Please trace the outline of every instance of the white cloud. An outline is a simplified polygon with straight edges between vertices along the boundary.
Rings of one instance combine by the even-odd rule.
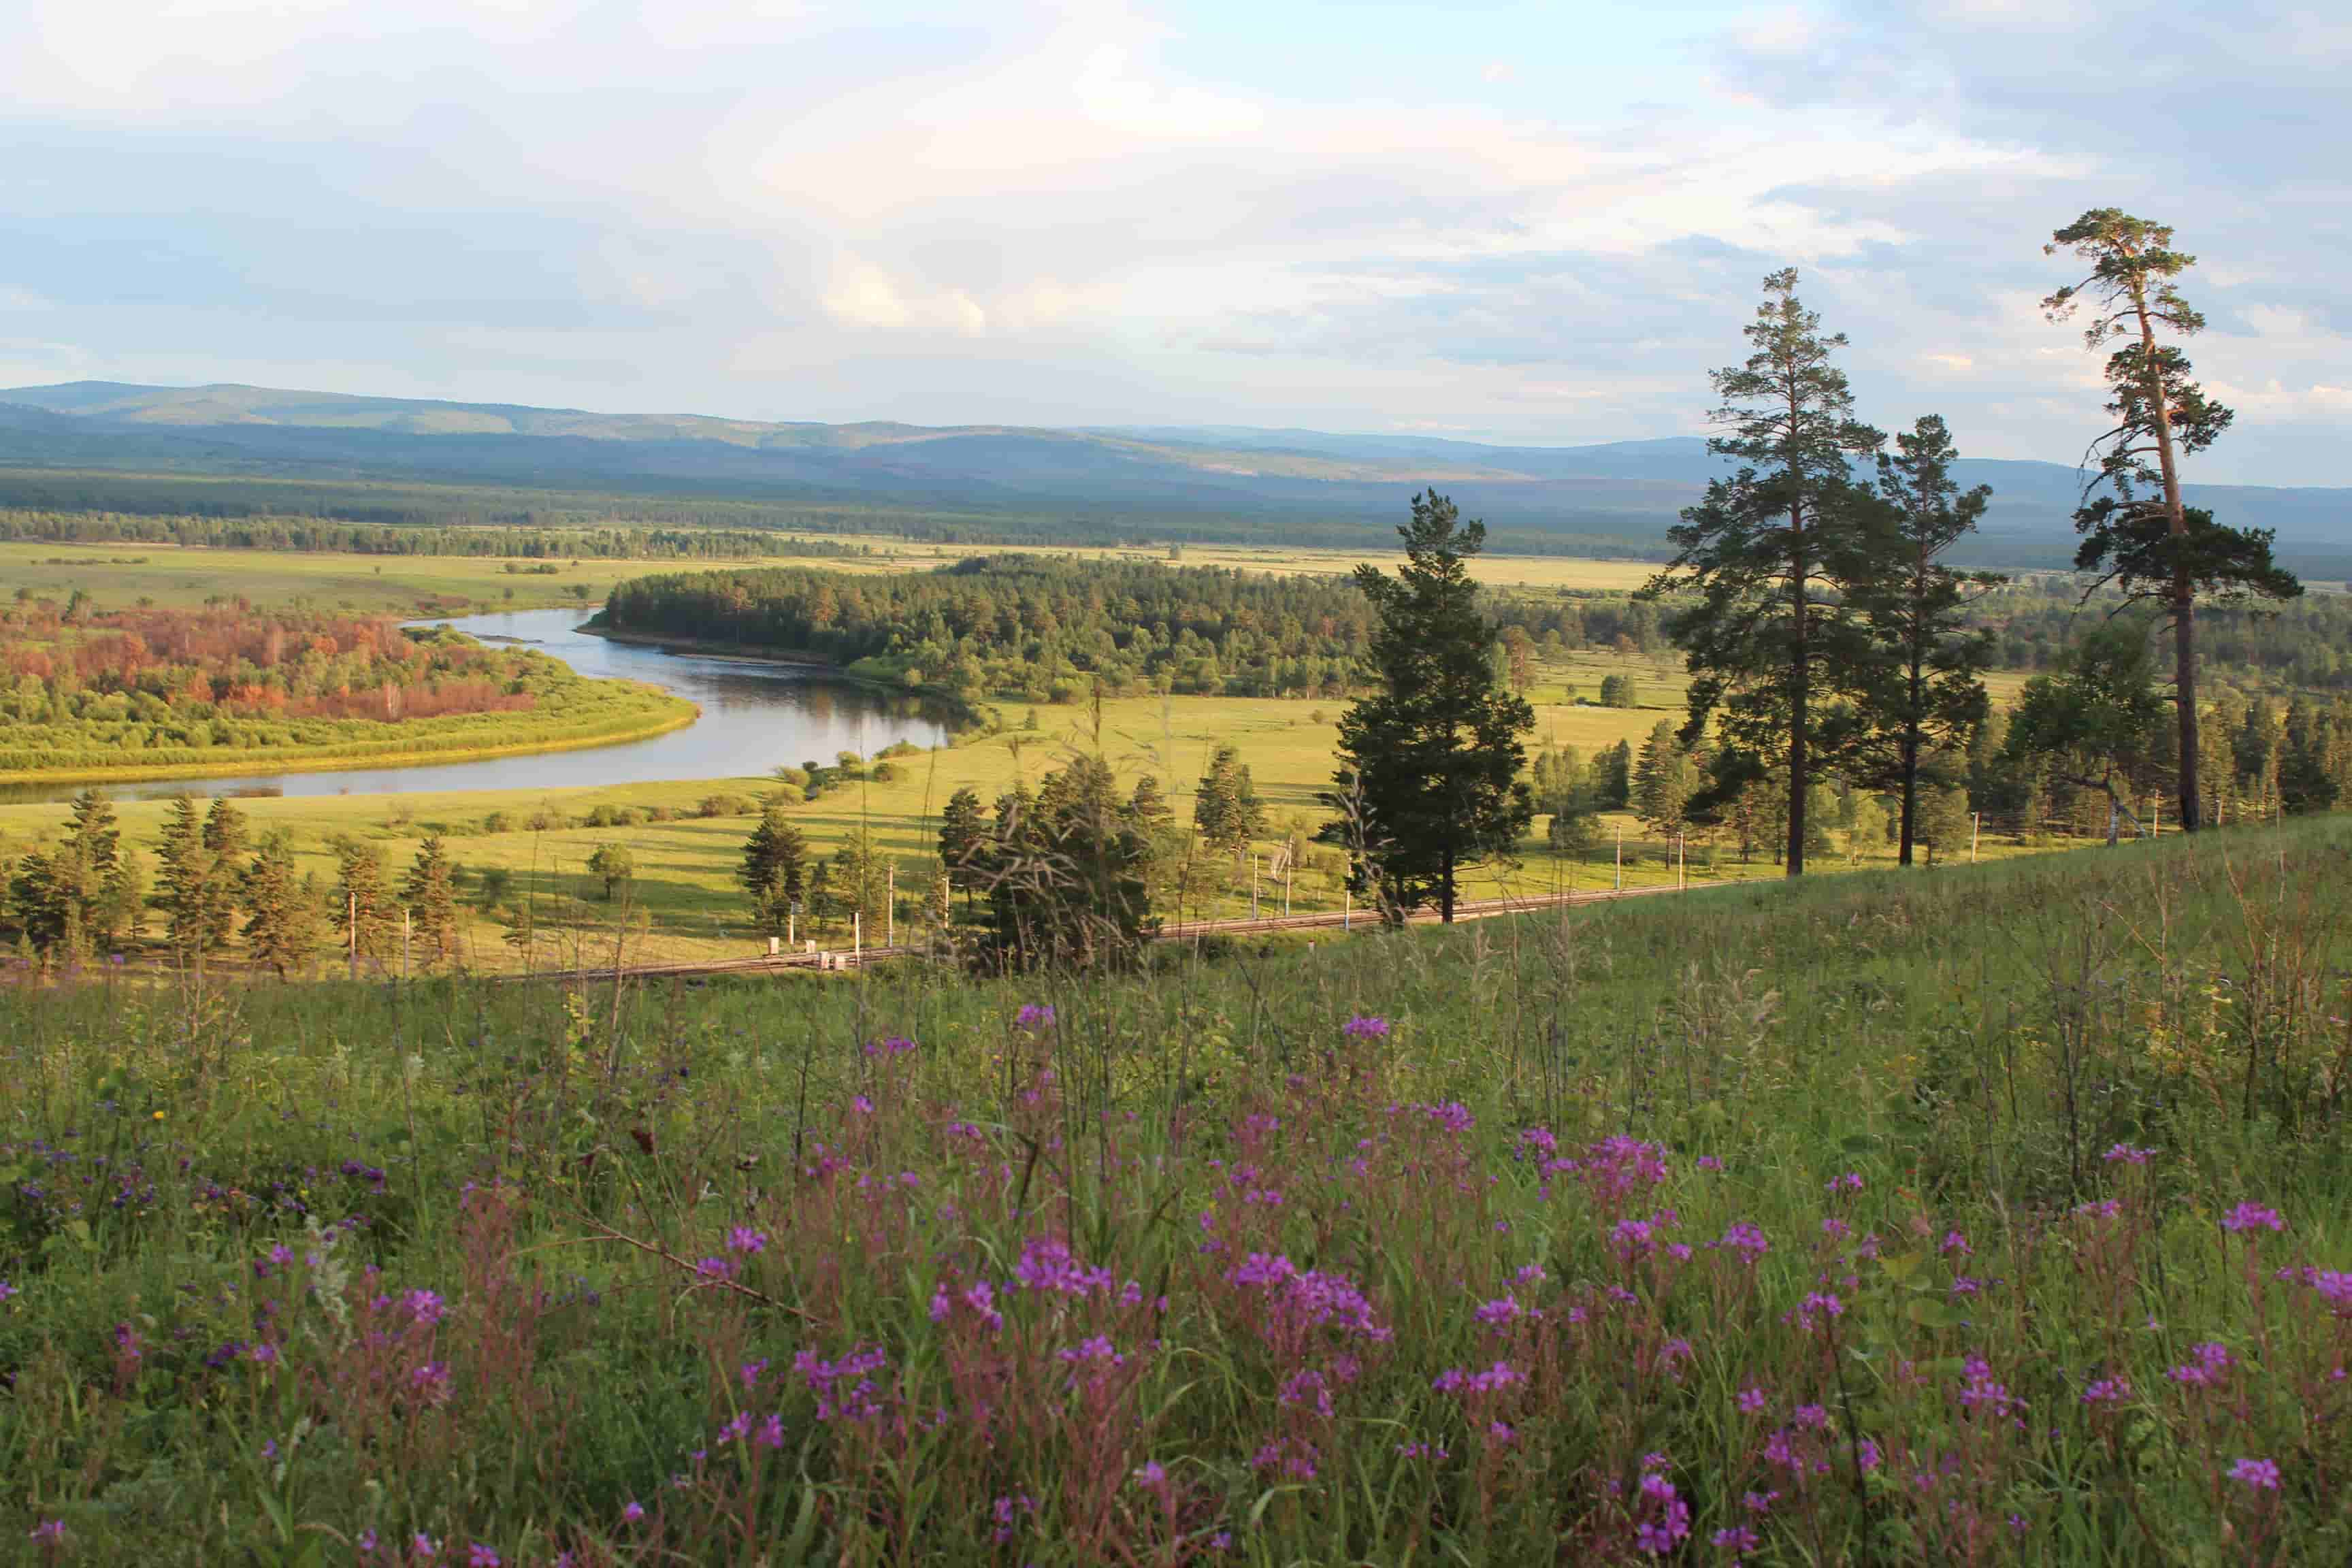
[[[1855,382],[1869,402],[1944,401],[1971,450],[2026,453],[2051,440],[2048,395],[2095,420],[2097,363],[2032,307],[2046,279],[2035,237],[2084,205],[2155,195],[2206,262],[2195,282],[2218,326],[2194,351],[2210,378],[2331,420],[2352,305],[2292,215],[2339,210],[2344,176],[2316,153],[2347,122],[2332,88],[2347,30],[2276,8],[2179,46],[2219,75],[2266,50],[2255,85],[2215,89],[2212,115],[2252,101],[2315,121],[2310,136],[2259,157],[2186,132],[2155,159],[2112,157],[2055,74],[2095,22],[2022,0],[1784,5],[1696,47],[1739,100],[1661,80],[1655,107],[1592,118],[1577,102],[1507,111],[1514,58],[1454,56],[1452,89],[1398,76],[1345,87],[1305,58],[1281,87],[1229,79],[1122,0],[1011,0],[982,9],[896,0],[18,0],[0,16],[0,124],[79,157],[118,152],[89,173],[15,158],[0,178],[26,226],[0,311],[47,300],[41,332],[86,343],[111,374],[296,375],[307,352],[451,393],[551,385],[563,402],[716,406],[809,418],[864,411],[941,419],[1210,417],[1402,427],[1442,405],[1444,424],[1519,438],[1600,438],[1670,429],[1705,402],[1704,369],[1735,356],[1757,275],[1783,259],[1806,268],[1808,296],[1853,333]]]

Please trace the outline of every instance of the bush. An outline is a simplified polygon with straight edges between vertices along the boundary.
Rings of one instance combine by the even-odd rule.
[[[716,793],[702,797],[696,809],[696,815],[704,818],[730,817],[755,815],[759,809],[757,803],[747,796],[730,793]]]

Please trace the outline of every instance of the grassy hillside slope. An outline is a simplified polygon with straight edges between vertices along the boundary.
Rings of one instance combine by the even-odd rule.
[[[0,1123],[0,1459],[12,1478],[0,1534],[48,1561],[340,1563],[472,1563],[1744,1562],[2304,1563],[2352,1552],[2348,1109],[2352,839],[2328,820],[2106,854],[1738,890],[1443,932],[1365,937],[1093,982],[970,983],[932,968],[733,987],[137,987],[0,991],[0,1056],[16,1090]]]

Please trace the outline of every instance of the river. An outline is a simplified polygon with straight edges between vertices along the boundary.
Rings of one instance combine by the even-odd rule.
[[[699,656],[613,641],[579,631],[587,616],[577,609],[551,609],[452,617],[446,623],[478,638],[511,638],[563,660],[585,676],[631,679],[656,685],[701,706],[696,723],[652,738],[586,749],[443,763],[147,781],[104,785],[104,793],[122,798],[176,794],[320,795],[467,790],[572,788],[629,783],[764,775],[779,765],[833,761],[844,750],[866,755],[901,740],[929,747],[948,739],[951,715],[943,704],[880,690],[803,666]],[[69,799],[82,784],[0,784],[0,801]]]

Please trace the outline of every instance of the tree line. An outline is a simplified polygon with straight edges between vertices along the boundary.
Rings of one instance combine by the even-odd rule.
[[[973,557],[928,573],[857,576],[796,568],[654,575],[616,584],[597,624],[621,633],[720,641],[810,655],[890,684],[937,688],[965,698],[1003,695],[1039,701],[1072,699],[1099,684],[1109,692],[1154,690],[1249,697],[1340,695],[1356,682],[1371,626],[1367,605],[1342,580],[1133,562],[1009,555]]]
[[[449,630],[404,631],[394,617],[334,615],[291,609],[259,612],[236,600],[195,609],[102,608],[79,589],[62,605],[24,589],[0,611],[0,770],[29,772],[207,763],[226,750],[314,756],[496,745],[646,726],[667,700],[632,683],[593,680],[535,649],[486,647]]]
[[[176,547],[425,557],[505,558],[528,561],[726,559],[751,556],[856,558],[872,554],[871,545],[835,540],[793,538],[765,530],[709,527],[554,527],[524,522],[498,526],[364,522],[316,517],[215,517],[0,509],[0,540],[85,543],[160,544]]]
[[[298,870],[289,839],[281,832],[255,840],[246,816],[225,797],[203,806],[185,795],[173,799],[155,846],[152,882],[135,847],[125,841],[113,806],[94,789],[78,794],[59,840],[0,861],[0,925],[30,960],[44,967],[112,955],[139,938],[151,912],[174,964],[198,970],[242,937],[247,963],[284,977],[309,970],[328,945],[370,973],[442,966],[457,957],[459,871],[438,836],[426,836],[396,882],[387,870],[380,847],[348,837],[335,840],[336,874],[330,884]]]

